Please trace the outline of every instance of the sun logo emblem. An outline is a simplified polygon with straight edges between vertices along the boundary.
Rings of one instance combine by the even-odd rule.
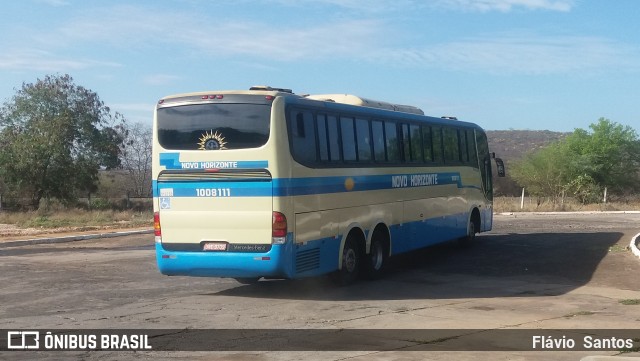
[[[216,131],[215,134],[212,130],[204,133],[199,139],[198,146],[199,144],[199,150],[222,150],[226,149],[226,143],[225,139],[221,134]]]

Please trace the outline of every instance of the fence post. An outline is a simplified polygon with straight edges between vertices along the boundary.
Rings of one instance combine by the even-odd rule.
[[[522,188],[522,193],[521,198],[520,209],[523,209],[524,207],[525,192],[525,188]]]
[[[604,192],[603,203],[605,203],[606,205],[607,201],[607,187],[604,188]]]
[[[129,209],[131,208],[130,196],[130,192],[131,191],[127,190],[126,197],[126,208]]]

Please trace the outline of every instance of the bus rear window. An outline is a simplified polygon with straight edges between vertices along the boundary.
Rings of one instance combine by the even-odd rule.
[[[269,137],[270,111],[270,105],[256,104],[196,104],[162,108],[157,110],[157,122],[158,140],[162,148],[176,150],[218,150],[256,148],[265,144]]]

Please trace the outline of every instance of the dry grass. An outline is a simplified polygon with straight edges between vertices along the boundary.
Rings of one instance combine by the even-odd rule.
[[[152,226],[153,215],[151,211],[131,211],[67,209],[57,209],[48,211],[13,212],[5,211],[0,211],[0,224],[10,224],[22,228],[40,228],[49,229],[65,227],[83,228],[106,227],[114,227],[123,228]],[[500,213],[505,212],[536,212],[559,211],[640,211],[640,200],[632,202],[583,205],[569,198],[563,203],[553,203],[549,200],[542,200],[538,203],[537,199],[526,197],[524,204],[524,208],[520,209],[521,201],[519,197],[496,197],[494,203],[494,212]]]
[[[72,227],[115,227],[122,228],[151,226],[152,222],[153,216],[151,211],[143,212],[129,211],[95,210],[90,211],[78,209],[70,209],[66,210],[46,211],[16,212],[10,212],[4,211],[0,212],[0,224],[11,224],[23,228],[49,228]]]
[[[525,197],[524,207],[521,208],[521,197],[496,197],[494,200],[494,212],[500,213],[505,212],[529,212],[574,211],[640,211],[640,200],[625,202],[617,202],[594,204],[582,204],[572,199],[567,199],[563,202],[559,202],[554,203],[549,199],[539,199],[531,197]]]

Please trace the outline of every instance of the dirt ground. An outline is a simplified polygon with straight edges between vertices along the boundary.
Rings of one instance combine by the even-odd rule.
[[[108,226],[76,227],[41,228],[23,228],[10,224],[0,224],[0,243],[4,241],[8,241],[54,237],[63,237],[90,234],[112,232],[120,232],[145,229],[151,229],[151,227],[136,227],[126,228],[116,224]]]
[[[640,329],[639,305],[622,303],[640,299],[640,260],[627,249],[630,239],[640,231],[640,214],[513,214],[496,216],[493,231],[480,235],[472,247],[462,248],[451,242],[393,258],[387,273],[382,280],[358,283],[349,287],[336,287],[325,279],[271,280],[244,286],[231,279],[213,278],[165,277],[158,272],[155,261],[153,236],[149,234],[54,244],[35,244],[0,248],[0,284],[0,320],[11,329],[192,329],[265,329],[277,337],[279,330],[322,330],[328,336],[341,336],[341,330],[397,330],[398,334],[383,334],[385,341],[395,343],[406,331],[430,329],[453,333],[453,338],[437,337],[427,342],[412,342],[380,352],[356,339],[363,349],[347,351],[328,351],[332,346],[304,351],[274,351],[246,348],[243,344],[257,342],[249,333],[238,340],[238,352],[153,351],[149,352],[84,352],[0,353],[0,358],[10,360],[34,359],[137,360],[336,360],[510,360],[578,360],[586,356],[640,356],[637,352],[601,351],[552,352],[527,350],[495,337],[486,340],[487,352],[426,351],[427,346],[453,351],[475,340],[469,330],[541,330],[599,330],[620,329],[628,333]],[[186,346],[173,335],[157,345],[183,351]],[[199,343],[195,346],[206,348],[210,343]]]

